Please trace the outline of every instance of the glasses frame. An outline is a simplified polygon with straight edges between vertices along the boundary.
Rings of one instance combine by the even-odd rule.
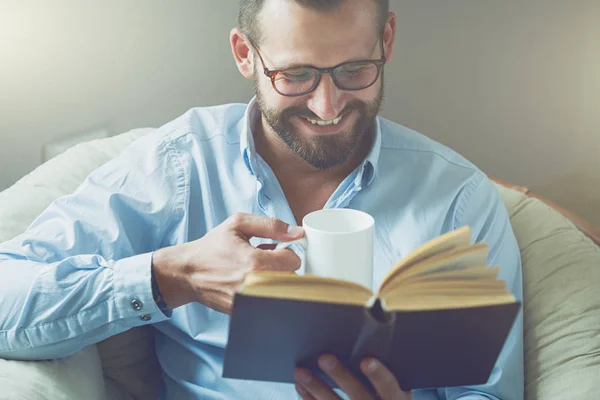
[[[385,53],[383,38],[382,37],[381,43],[382,57],[379,59],[373,59],[350,61],[344,62],[329,68],[319,68],[309,65],[302,65],[291,68],[272,70],[268,69],[260,52],[255,44],[248,37],[248,41],[257,53],[262,63],[264,73],[271,81],[274,90],[280,95],[288,97],[298,97],[306,95],[317,89],[320,83],[323,74],[327,74],[331,75],[333,81],[338,89],[346,91],[357,91],[364,90],[374,85],[379,80],[383,66],[386,64],[387,60]],[[377,67],[377,73],[376,77],[372,83],[364,87],[356,89],[348,89],[341,86],[333,73],[337,68],[347,64],[353,64],[355,63],[374,63]],[[317,77],[313,86],[307,91],[297,94],[284,94],[277,89],[275,82],[277,75],[291,69],[296,69],[299,68],[308,68],[317,72]]]

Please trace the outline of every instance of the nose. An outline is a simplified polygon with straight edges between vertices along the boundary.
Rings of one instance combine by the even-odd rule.
[[[342,102],[342,92],[335,84],[331,75],[329,74],[322,74],[320,82],[318,86],[310,95],[308,102],[308,108],[323,120],[332,120],[338,117],[344,106]]]

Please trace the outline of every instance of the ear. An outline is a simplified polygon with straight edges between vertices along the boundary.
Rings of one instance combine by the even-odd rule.
[[[395,40],[396,32],[396,14],[391,11],[388,15],[388,19],[385,25],[384,30],[383,37],[385,53],[387,61],[391,60],[393,53],[393,49]]]
[[[252,53],[249,45],[246,41],[244,36],[240,29],[236,27],[230,32],[230,42],[233,56],[239,71],[246,79],[253,79],[254,75],[254,67]]]

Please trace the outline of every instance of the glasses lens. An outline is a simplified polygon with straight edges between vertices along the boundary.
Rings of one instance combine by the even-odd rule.
[[[342,89],[353,90],[357,90],[365,88],[373,84],[378,79],[379,71],[377,64],[370,62],[352,62],[340,66],[333,71],[334,78]]]
[[[287,95],[297,95],[309,92],[313,89],[319,73],[315,70],[310,68],[295,68],[285,70],[278,73],[274,80],[277,90],[281,93]]]

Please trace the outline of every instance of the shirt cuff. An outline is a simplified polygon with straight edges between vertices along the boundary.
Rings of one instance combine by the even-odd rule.
[[[114,278],[114,296],[116,305],[116,309],[120,316],[128,325],[132,327],[160,322],[169,319],[158,307],[154,301],[151,284],[151,275],[152,253],[146,253],[120,260],[115,262],[113,274]]]

